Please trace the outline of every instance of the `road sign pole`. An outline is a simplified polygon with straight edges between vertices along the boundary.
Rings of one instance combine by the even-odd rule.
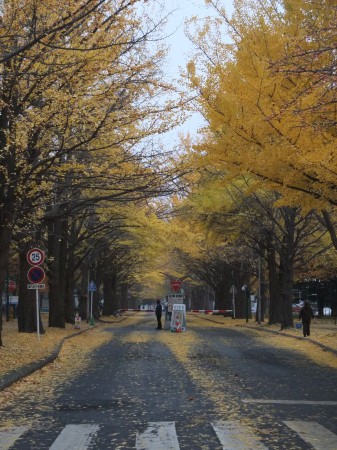
[[[235,289],[233,289],[233,297],[232,301],[233,305],[232,308],[233,306],[233,318],[234,320],[236,316],[235,315]]]
[[[229,292],[232,294],[232,318],[234,319],[236,318],[235,303],[235,295],[237,291],[237,290],[234,284],[231,287]]]
[[[93,310],[93,291],[91,291],[91,295],[90,298],[91,296],[90,307],[90,325],[92,326],[94,325]]]
[[[90,316],[90,296],[91,298],[90,289],[90,268],[89,268],[88,272],[87,287],[88,285],[87,294],[87,303],[86,307],[87,315],[87,323],[89,323],[90,319],[89,314]]]
[[[9,281],[9,276],[7,272],[6,285],[6,322],[9,322],[9,291],[8,287]]]
[[[40,266],[44,261],[45,257],[45,253],[41,249],[37,248],[33,248],[28,251],[26,256],[29,264],[31,266],[27,273],[27,277],[30,284],[26,285],[28,289],[35,289],[36,293],[36,326],[37,330],[38,340],[40,340],[40,314],[39,293],[39,289],[46,287],[42,283],[45,277],[45,272]]]
[[[261,315],[262,311],[261,304],[261,268],[262,260],[261,255],[259,255],[258,262],[258,289],[257,308],[258,324],[261,324]]]
[[[88,294],[90,291],[90,318],[89,323],[90,325],[94,325],[93,312],[93,292],[97,290],[97,288],[95,283],[93,280],[89,283],[88,288]]]
[[[39,291],[40,290],[36,289],[36,314],[37,326],[37,330],[38,340],[40,340],[40,331],[39,308]]]

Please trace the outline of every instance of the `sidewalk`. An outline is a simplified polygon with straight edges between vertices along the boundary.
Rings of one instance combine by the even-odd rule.
[[[19,333],[17,330],[17,320],[11,319],[9,322],[3,321],[2,338],[3,345],[0,348],[0,391],[4,389],[20,379],[25,377],[37,370],[54,361],[58,356],[63,343],[68,339],[76,336],[85,333],[85,339],[88,346],[95,345],[95,338],[90,338],[94,334],[90,331],[97,328],[105,328],[99,322],[93,327],[86,323],[85,321],[81,323],[81,328],[76,330],[73,324],[66,324],[65,329],[53,328],[48,328],[47,322],[48,318],[47,314],[43,314],[42,319],[45,332],[39,339],[37,333]],[[120,321],[115,318],[109,318],[109,323],[117,323]]]

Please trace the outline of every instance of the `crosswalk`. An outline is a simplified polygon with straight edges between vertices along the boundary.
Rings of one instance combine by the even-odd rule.
[[[262,442],[253,429],[237,421],[213,421],[211,425],[222,449],[227,450],[268,450],[267,446]],[[146,430],[136,433],[134,449],[139,450],[180,450],[179,442],[176,427],[176,422],[148,422]],[[49,450],[82,450],[95,449],[95,441],[102,428],[97,424],[69,424],[64,427],[52,444]],[[337,450],[337,435],[315,421],[296,421],[284,421],[283,424],[287,427],[288,431],[298,437],[312,449],[317,450]],[[29,427],[0,428],[0,450],[10,450],[19,440],[24,446],[25,433],[29,431]],[[205,443],[203,448],[207,448],[207,437]]]

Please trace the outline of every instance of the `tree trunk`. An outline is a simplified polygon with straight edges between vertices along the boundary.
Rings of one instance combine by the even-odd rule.
[[[61,300],[63,296],[64,308],[64,321],[70,323],[74,323],[74,316],[75,312],[74,309],[72,292],[69,292],[70,285],[69,280],[73,274],[69,271],[68,262],[68,218],[61,219],[60,230],[61,237],[59,242],[60,246],[59,271],[59,285]]]
[[[112,315],[118,308],[117,308],[115,303],[114,292],[116,292],[116,273],[112,273],[110,272],[104,274],[103,289],[104,296],[103,315],[108,316]]]
[[[283,263],[280,264],[280,275],[281,297],[281,306],[280,310],[281,316],[281,330],[291,327],[293,327],[292,301],[293,275],[292,262],[288,257],[285,264]]]
[[[52,327],[65,328],[64,292],[61,291],[62,286],[60,284],[60,257],[61,253],[60,249],[61,233],[61,222],[58,220],[52,221],[51,219],[48,223],[48,267],[49,289],[49,326]]]
[[[279,279],[277,271],[276,254],[275,248],[271,244],[267,246],[267,263],[268,267],[269,289],[270,298],[269,309],[269,324],[273,324],[280,323],[280,313],[279,308],[281,301],[280,292]]]
[[[209,303],[210,291],[213,291],[211,287],[203,285],[203,286],[197,285],[199,286],[191,285],[187,288],[187,289],[189,297],[190,297],[191,301],[190,303],[191,309],[201,309],[201,310],[205,309],[209,309]]]
[[[4,289],[6,280],[9,260],[9,253],[12,235],[12,230],[3,224],[0,228],[0,292],[2,293]],[[2,305],[1,303],[0,326],[0,348],[2,345]]]
[[[293,327],[292,300],[293,276],[294,268],[295,246],[295,237],[296,217],[297,213],[295,208],[284,208],[285,214],[284,213],[286,230],[282,244],[280,255],[280,269],[281,303],[281,330],[288,328]]]
[[[68,251],[68,260],[66,278],[66,288],[65,286],[66,291],[65,298],[66,298],[65,305],[65,319],[66,323],[74,323],[75,319],[75,302],[74,304],[75,284],[74,276],[75,268],[75,263],[73,251],[70,248]]]
[[[88,278],[89,272],[89,268],[87,265],[83,264],[80,269],[81,271],[81,279],[79,293],[78,291],[79,297],[79,315],[81,316],[82,320],[84,320],[88,321],[89,319],[87,312],[89,308],[88,309],[89,304],[88,293],[88,286],[89,282]]]
[[[226,285],[225,288],[222,282],[221,284],[216,286],[214,290],[215,296],[215,304],[214,309],[216,310],[220,310],[231,309],[230,305],[229,304],[229,298],[228,300],[229,295],[228,293],[230,288]]]
[[[128,284],[123,282],[120,287],[121,306],[122,308],[126,309],[130,307],[130,306],[128,303]]]
[[[261,293],[260,291],[261,299],[260,297],[261,312],[260,319],[261,317],[261,322],[264,322],[265,318],[266,308],[267,299],[266,295],[266,291],[267,283],[266,285],[265,275],[264,264],[262,264],[262,266],[260,276],[260,281]],[[258,321],[258,316],[257,319]]]

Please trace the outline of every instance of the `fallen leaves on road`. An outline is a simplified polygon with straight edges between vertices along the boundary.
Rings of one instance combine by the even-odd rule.
[[[280,325],[270,325],[266,323],[259,324],[252,319],[247,323],[242,319],[236,319],[226,318],[219,316],[198,316],[193,318],[194,322],[199,324],[206,319],[208,325],[218,327],[236,327],[237,331],[244,333],[248,330],[254,333],[255,337],[267,344],[276,347],[292,349],[303,354],[318,364],[325,365],[330,367],[337,368],[337,356],[330,352],[313,344],[311,341],[319,343],[337,351],[337,327],[332,319],[316,319],[311,325],[311,334],[310,338],[303,338],[301,329],[292,328],[280,331]],[[291,339],[295,337],[300,339]]]
[[[69,383],[77,374],[85,371],[90,362],[89,353],[112,338],[113,334],[104,330],[105,326],[101,325],[91,329],[87,324],[82,324],[81,330],[75,330],[73,325],[69,325],[64,329],[56,329],[46,328],[46,332],[38,342],[36,334],[18,333],[16,327],[16,322],[5,323],[2,335],[4,346],[0,348],[0,376],[8,371],[38,360],[50,354],[65,337],[77,333],[77,335],[65,341],[59,356],[54,363],[50,364],[0,393],[0,399],[1,409],[5,409],[7,404],[16,405],[17,414],[20,415],[20,401],[28,401],[33,391],[32,403],[44,399],[49,395],[51,399],[55,394],[56,387],[63,383]],[[316,363],[337,368],[337,356],[316,347],[306,339],[291,339],[291,337],[301,337],[301,330],[293,329],[276,334],[260,331],[259,327],[272,331],[279,331],[279,326],[259,325],[251,320],[247,325],[244,320],[234,320],[217,316],[204,317],[188,316],[187,333],[160,333],[156,334],[163,344],[168,346],[178,360],[188,372],[194,383],[206,391],[216,407],[219,413],[233,418],[237,412],[235,404],[229,403],[225,393],[212,378],[213,361],[209,360],[208,372],[207,376],[200,369],[199,361],[196,355],[197,349],[203,349],[203,343],[189,326],[189,322],[196,326],[225,327],[236,327],[237,331],[244,333],[254,333],[254,336],[269,345],[295,350],[313,359]],[[316,321],[312,326],[312,332],[311,339],[337,350],[337,327],[332,323]],[[135,332],[125,338],[129,342],[136,344],[152,342],[153,337],[152,333],[135,329]],[[114,324],[114,329],[144,320],[138,316],[133,316],[122,321],[113,319],[109,322]],[[29,420],[40,419],[34,415]],[[239,380],[239,375],[235,374],[235,380]],[[188,401],[193,401],[195,397],[189,397]],[[41,406],[41,411],[49,406]],[[84,328],[88,331],[79,334]]]
[[[19,414],[21,401],[29,401],[38,402],[41,398],[41,404],[48,395],[53,397],[55,389],[61,384],[65,384],[71,382],[74,377],[79,373],[85,370],[90,363],[89,353],[98,347],[108,342],[113,336],[111,332],[106,332],[103,327],[98,326],[66,340],[63,344],[58,357],[55,361],[12,385],[8,388],[0,392],[0,398],[1,410],[5,409],[8,404],[17,409]],[[47,333],[41,339],[41,349],[35,349],[39,346],[36,335],[33,343],[33,336],[25,336],[27,340],[19,341],[22,344],[31,341],[32,347],[27,347],[25,356],[22,353],[23,361],[29,363],[29,358],[45,356],[51,352],[63,337],[73,333],[73,329],[69,328],[65,330],[47,330]],[[39,419],[38,413],[27,420]],[[2,425],[8,426],[14,424],[10,421]],[[35,392],[32,398],[32,392]]]

